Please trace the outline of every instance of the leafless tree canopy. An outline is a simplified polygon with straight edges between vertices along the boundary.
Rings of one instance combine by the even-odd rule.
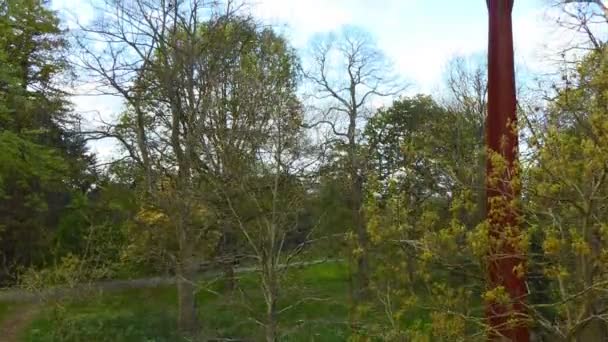
[[[552,16],[559,26],[568,31],[575,33],[574,40],[564,47],[564,53],[577,50],[600,49],[605,43],[607,38],[608,12],[607,3],[603,0],[548,0],[552,14]]]

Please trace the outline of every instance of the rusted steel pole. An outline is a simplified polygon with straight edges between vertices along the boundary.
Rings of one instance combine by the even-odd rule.
[[[496,294],[505,293],[509,296],[507,304],[501,298],[491,297],[486,309],[487,320],[490,327],[489,341],[506,341],[525,342],[529,341],[529,332],[526,322],[526,312],[524,302],[527,293],[523,273],[525,269],[525,257],[520,247],[520,232],[517,200],[519,196],[517,154],[518,148],[513,42],[511,14],[514,0],[486,0],[489,13],[488,80],[488,113],[486,121],[487,171],[487,217],[489,225],[490,247],[488,262],[489,290]],[[502,287],[505,291],[496,290]]]

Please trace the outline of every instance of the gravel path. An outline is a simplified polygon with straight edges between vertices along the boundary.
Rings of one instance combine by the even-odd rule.
[[[60,299],[89,293],[104,292],[114,292],[127,289],[144,288],[153,288],[163,286],[172,285],[176,283],[176,277],[151,277],[146,278],[123,280],[112,280],[95,282],[83,284],[77,284],[73,286],[66,286],[46,289],[39,291],[31,291],[13,288],[13,289],[0,290],[0,302],[31,303],[51,299]],[[339,262],[341,259],[324,259],[306,262],[293,262],[286,267],[304,267],[322,263],[335,262]],[[208,271],[200,274],[198,279],[207,279],[223,275],[221,271]],[[257,271],[257,267],[240,267],[235,269],[235,273],[248,273]],[[0,337],[0,342],[4,341]]]
[[[37,314],[38,312],[38,307],[34,304],[24,304],[13,312],[9,314],[9,316],[0,323],[0,342],[18,342],[20,335],[29,325]]]

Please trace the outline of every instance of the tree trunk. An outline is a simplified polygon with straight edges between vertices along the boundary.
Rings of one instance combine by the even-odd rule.
[[[271,257],[271,260],[264,260],[262,266],[263,270],[262,277],[264,296],[266,304],[266,323],[265,327],[266,339],[267,342],[273,342],[277,341],[277,302],[279,289],[277,276],[277,263]]]
[[[601,318],[597,318],[590,321],[576,334],[575,341],[607,341],[608,331],[606,323]]]
[[[149,154],[148,150],[148,146],[147,137],[145,131],[145,120],[144,115],[140,109],[136,106],[137,122],[137,144],[140,151],[143,165],[146,185],[146,190],[150,194],[153,190],[153,185],[151,163]]]
[[[221,243],[221,252],[222,264],[224,279],[224,286],[226,290],[231,291],[236,289],[237,285],[234,268],[235,268],[236,249],[235,242],[235,238],[231,231],[226,231],[223,235]]]
[[[359,161],[358,151],[356,137],[358,115],[356,105],[356,100],[355,85],[351,79],[351,84],[350,93],[352,106],[349,115],[350,120],[347,134],[349,147],[351,195],[352,205],[351,210],[354,229],[357,236],[357,247],[355,257],[357,268],[355,276],[355,284],[353,301],[355,305],[368,298],[369,274],[368,247],[368,238],[365,220],[363,213],[363,170]]]
[[[195,283],[196,265],[193,258],[193,253],[194,247],[192,242],[188,237],[185,231],[185,227],[181,227],[180,238],[180,256],[177,268],[177,284],[178,306],[178,328],[180,333],[185,337],[192,338],[196,338],[199,332],[199,327],[196,308],[196,288]]]
[[[185,270],[178,270],[177,290],[178,294],[178,327],[181,334],[187,337],[195,337],[198,332],[198,324],[195,300],[195,286],[193,280],[193,273]]]
[[[590,320],[582,326],[575,336],[577,341],[608,341],[608,327],[606,323],[601,317],[601,313],[605,311],[605,305],[601,299],[603,297],[596,290],[586,291],[584,305],[585,317],[597,316]],[[590,289],[594,288],[594,277],[592,264],[592,260],[598,260],[600,257],[598,250],[593,250],[593,256],[589,257],[585,255],[581,255],[579,262],[580,264],[579,268],[584,281],[584,289]],[[593,238],[589,226],[589,217],[585,215],[581,224],[584,238],[588,241],[592,241]],[[591,203],[586,203],[585,207],[591,207]]]
[[[232,260],[228,260],[228,261],[223,262],[224,285],[224,288],[230,292],[234,291],[237,287],[236,278],[235,274],[234,267]]]
[[[357,236],[357,249],[356,258],[357,268],[355,277],[356,283],[354,294],[355,303],[358,303],[368,298],[369,276],[368,239],[364,215],[362,210],[363,204],[362,198],[363,196],[363,186],[361,178],[357,173],[352,175],[354,178],[353,186],[352,190],[353,202],[352,214]]]
[[[272,296],[267,304],[267,321],[265,329],[266,329],[266,342],[273,342],[277,341],[277,333],[276,310],[276,296],[272,294]]]

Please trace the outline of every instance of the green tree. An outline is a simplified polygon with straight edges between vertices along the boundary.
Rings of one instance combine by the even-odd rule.
[[[206,2],[154,4],[139,0],[134,8],[122,2],[110,2],[103,20],[83,29],[86,34],[79,41],[85,52],[83,64],[88,71],[100,76],[100,88],[108,92],[118,92],[125,100],[126,110],[119,122],[90,133],[96,138],[109,137],[118,139],[139,170],[136,174],[142,193],[140,219],[148,230],[144,235],[153,243],[165,241],[177,276],[180,331],[188,335],[197,335],[199,326],[195,304],[196,285],[194,277],[202,257],[209,259],[217,249],[218,240],[223,243],[240,235],[235,216],[226,206],[226,199],[239,194],[230,192],[231,186],[260,171],[260,154],[272,146],[270,138],[277,122],[277,115],[286,111],[285,107],[277,108],[280,103],[295,104],[295,56],[284,40],[270,29],[262,28],[249,18],[223,9],[213,9],[210,17],[204,13]],[[232,257],[225,251],[235,246],[232,241],[219,247],[221,256]],[[148,20],[149,11],[163,13],[165,20]],[[164,239],[154,233],[173,234],[173,238]],[[99,51],[99,41],[103,42],[105,53]],[[133,36],[123,32],[144,32]],[[122,14],[115,17],[114,10]]]
[[[59,90],[68,71],[68,66],[64,56],[67,44],[55,13],[47,9],[45,1],[29,0],[19,0],[0,3],[0,158],[2,162],[0,177],[0,239],[3,270],[0,277],[4,282],[14,276],[14,267],[20,265],[41,264],[49,254],[52,238],[60,219],[61,211],[71,200],[71,194],[86,190],[91,179],[86,175],[86,168],[92,159],[85,156],[84,141],[78,138],[64,93]]]
[[[480,260],[469,242],[479,236],[477,199],[475,165],[479,159],[478,129],[467,113],[455,112],[440,105],[428,96],[419,95],[411,98],[401,98],[387,108],[379,110],[366,127],[366,141],[376,153],[374,158],[370,158],[370,174],[366,187],[365,208],[374,266],[372,282],[374,292],[379,300],[377,304],[385,314],[386,323],[379,327],[367,326],[369,334],[378,334],[384,339],[427,338],[434,340],[463,340],[473,331],[479,331],[479,327],[470,323],[481,321],[474,313],[477,308],[473,294],[478,293],[484,284],[477,275],[481,273]],[[428,315],[430,322],[411,325],[411,315]]]
[[[608,154],[606,148],[608,140],[608,119],[606,110],[608,83],[608,60],[604,48],[590,53],[577,63],[576,69],[572,74],[564,76],[568,85],[558,89],[557,96],[549,105],[544,117],[544,124],[534,127],[530,143],[535,154],[528,168],[529,186],[526,201],[527,220],[530,225],[532,236],[541,247],[534,259],[545,280],[545,296],[535,303],[535,322],[555,340],[572,341],[603,340],[608,336],[608,329],[605,323],[608,311],[604,290],[607,273],[605,258],[608,248],[606,237],[608,218],[605,198],[608,194],[607,174]]]

